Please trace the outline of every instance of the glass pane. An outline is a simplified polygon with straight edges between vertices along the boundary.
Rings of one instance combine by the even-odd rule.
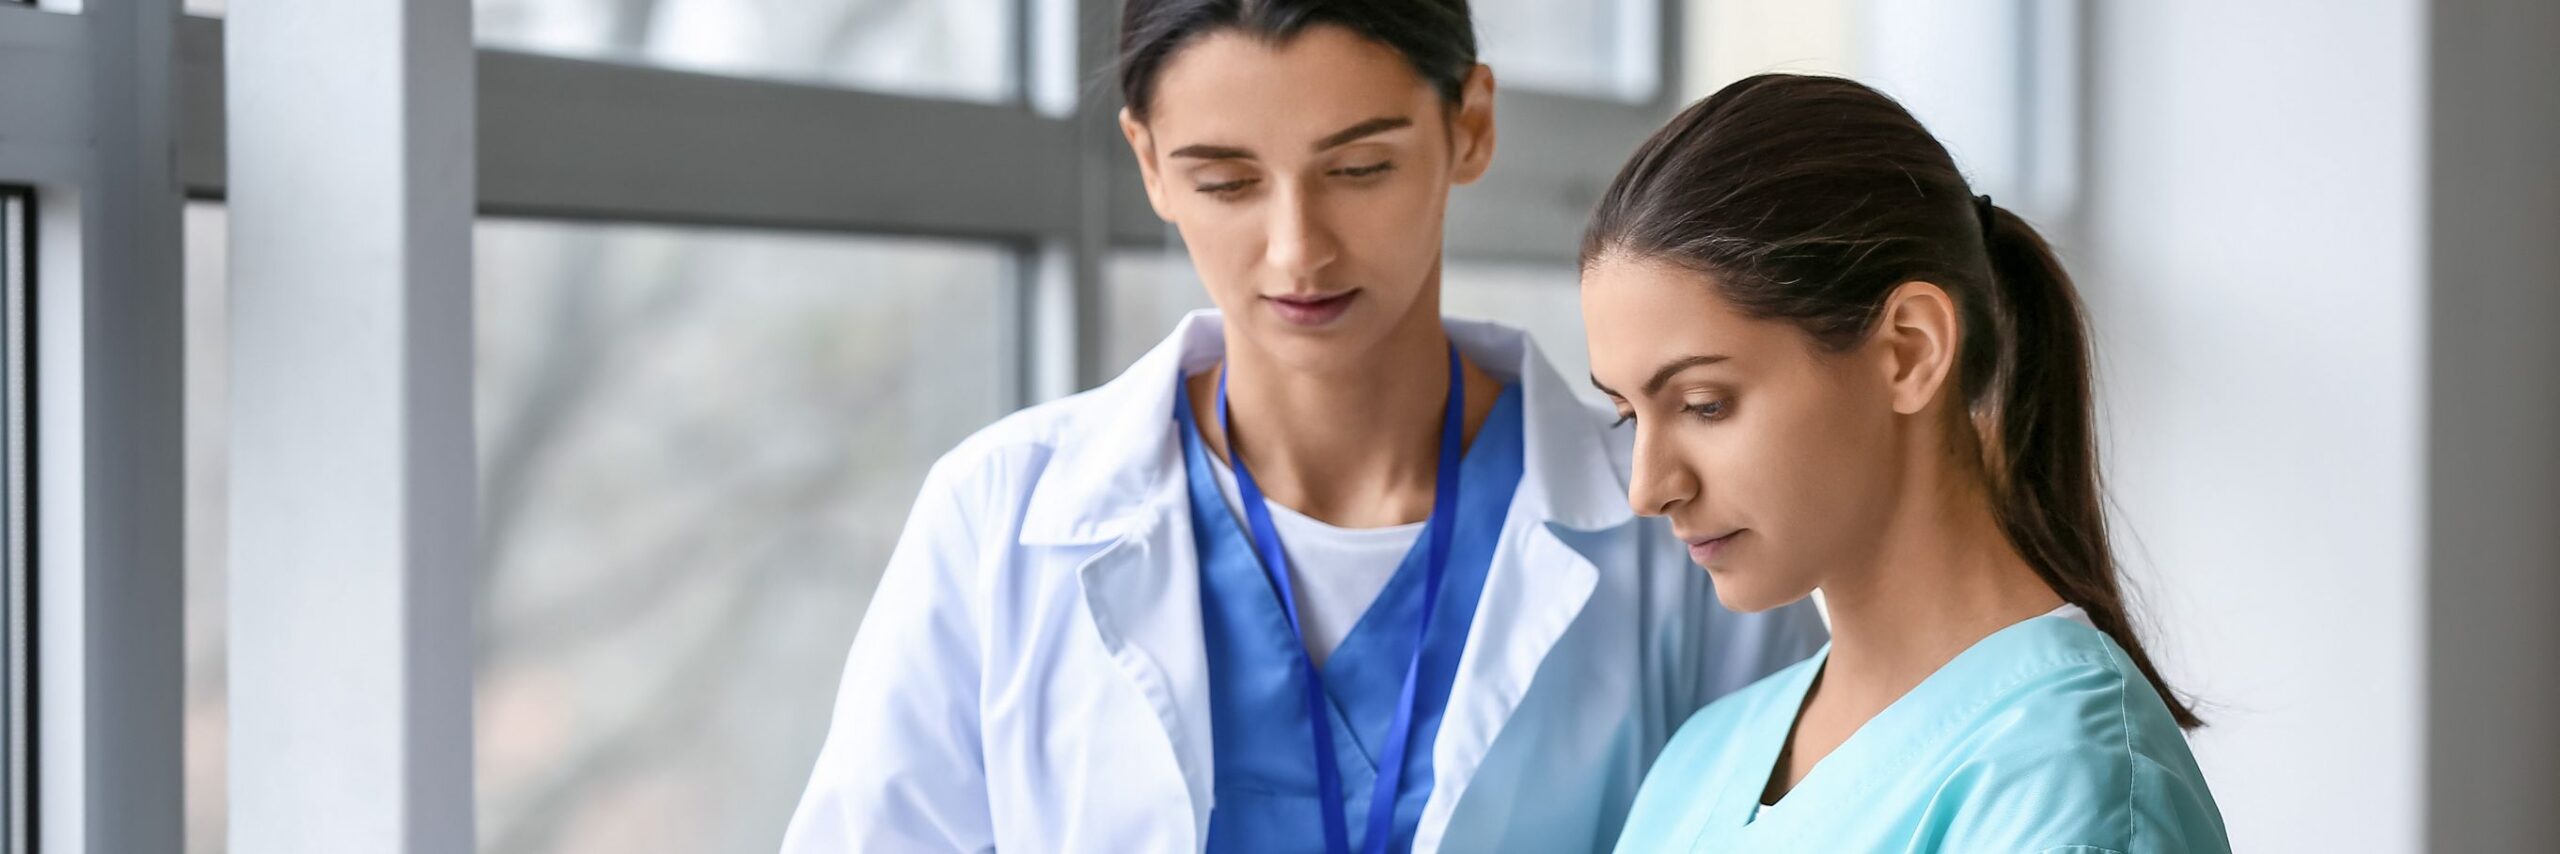
[[[1594,2],[1561,3],[1550,0],[1477,0],[1472,5],[1479,38],[1479,54],[1502,86],[1640,102],[1652,99],[1660,84],[1659,9],[1664,0],[1598,0]]]
[[[478,231],[478,404],[483,552],[476,734],[482,850],[491,853],[773,851],[821,743],[849,641],[929,464],[961,439],[1011,409],[1012,261],[1007,250],[973,244],[493,220]]]
[[[1579,306],[1578,273],[1572,266],[1451,260],[1444,265],[1443,310],[1445,315],[1497,321],[1526,331],[1578,394],[1587,388],[1588,357]],[[1129,249],[1112,252],[1104,264],[1101,322],[1103,368],[1111,375],[1123,370],[1164,338],[1185,312],[1212,307],[1185,253],[1178,247],[1167,249]]]
[[[478,40],[489,46],[726,74],[840,85],[914,95],[998,102],[1016,97],[1018,6],[1011,0],[474,0]]]
[[[477,370],[483,552],[475,732],[481,849],[491,853],[773,851],[821,742],[846,650],[927,466],[962,438],[1013,408],[1011,252],[973,243],[522,221],[485,221],[476,232]],[[200,854],[224,851],[226,353],[223,208],[200,203],[187,210],[186,850]]]
[[[0,311],[0,387],[5,393],[0,408],[0,486],[6,525],[0,528],[0,761],[0,849],[27,851],[32,840],[27,836],[32,773],[24,724],[29,721],[28,694],[22,680],[29,671],[21,657],[27,650],[32,624],[27,582],[33,571],[26,546],[29,520],[26,486],[26,405],[29,389],[25,357],[27,295],[33,280],[32,260],[33,226],[30,198],[23,191],[0,186],[0,300],[5,300],[5,311]]]
[[[226,851],[227,767],[227,700],[228,364],[227,209],[219,203],[190,203],[183,214],[184,362],[184,440],[183,627],[185,668],[183,754],[186,852],[213,854]]]

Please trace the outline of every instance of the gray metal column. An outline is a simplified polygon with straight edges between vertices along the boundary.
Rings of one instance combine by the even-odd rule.
[[[241,0],[231,5],[226,34],[233,361],[232,442],[230,845],[233,851],[290,854],[466,852],[473,847],[469,578],[474,528],[471,283],[475,73],[468,3],[451,0]]]
[[[39,383],[78,377],[65,391],[74,404],[78,436],[39,431],[40,454],[78,466],[43,474],[77,478],[65,497],[76,494],[76,518],[38,521],[48,531],[72,535],[38,541],[43,583],[75,585],[68,598],[39,592],[52,605],[76,597],[77,608],[39,608],[39,623],[76,621],[77,635],[39,625],[45,639],[78,638],[79,650],[53,657],[36,674],[40,702],[77,695],[79,721],[42,717],[40,771],[61,763],[79,776],[76,787],[38,788],[40,848],[60,852],[176,852],[182,836],[182,506],[181,197],[174,170],[176,0],[91,2],[86,8],[90,170],[77,190],[80,279],[75,306],[39,307],[49,319],[70,321],[40,325],[41,336],[76,334],[79,364],[73,376],[47,370]],[[70,508],[38,500],[39,517],[65,513]]]
[[[2560,471],[2560,340],[2552,331],[2560,313],[2560,179],[2551,157],[2560,147],[2560,106],[2547,87],[2560,73],[2560,5],[2532,0],[2436,0],[2428,5],[2427,227],[2426,514],[2426,849],[2433,851],[2531,850],[2560,835],[2560,675]]]

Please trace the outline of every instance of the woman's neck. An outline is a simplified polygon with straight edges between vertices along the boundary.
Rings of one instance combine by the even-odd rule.
[[[1827,579],[1821,587],[1831,620],[1832,648],[1805,700],[1762,797],[1773,804],[1862,726],[1975,643],[2004,628],[2056,608],[2063,602],[2008,542],[1980,488],[1948,488],[1948,482],[1924,474],[1905,480],[1906,488],[1868,560],[1854,570]]]
[[[1985,493],[1968,481],[1956,487],[1914,478],[1913,491],[1897,504],[1908,509],[1890,520],[1869,567],[1827,581],[1823,589],[1832,624],[1833,643],[1821,690],[1849,708],[1882,709],[1984,637],[2060,606],[2063,601],[2009,542]]]
[[[1231,421],[1246,465],[1269,500],[1331,525],[1360,528],[1407,524],[1428,518],[1432,503],[1448,386],[1448,340],[1435,311],[1416,310],[1417,321],[1402,324],[1368,357],[1337,371],[1309,371],[1285,365],[1231,333],[1221,368],[1190,377],[1187,388],[1203,437],[1213,452],[1235,464],[1223,431],[1212,413],[1220,370],[1225,371]],[[1462,359],[1466,388],[1464,435],[1471,439],[1492,407],[1500,383]]]

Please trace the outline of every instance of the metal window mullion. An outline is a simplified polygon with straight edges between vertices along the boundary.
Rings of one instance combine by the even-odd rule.
[[[62,192],[77,201],[79,258],[76,283],[46,275],[66,289],[71,304],[46,308],[47,338],[66,337],[78,364],[62,374],[49,368],[38,379],[40,396],[69,403],[76,412],[43,423],[77,431],[37,460],[46,481],[73,479],[77,508],[47,503],[38,512],[63,516],[59,538],[38,554],[41,661],[73,670],[40,669],[38,689],[47,752],[38,776],[76,784],[39,787],[40,847],[49,853],[176,850],[182,841],[182,504],[174,484],[183,482],[180,197],[169,154],[175,136],[177,0],[89,3],[80,19],[86,29],[85,81],[71,89],[87,101],[88,170]],[[48,392],[42,385],[73,377],[77,385]]]
[[[1009,331],[1005,354],[1009,386],[1008,404],[1021,408],[1074,391],[1073,329],[1053,325],[1062,310],[1071,314],[1075,282],[1073,244],[1076,185],[1068,183],[1067,216],[1015,252],[1005,315]],[[1072,23],[1078,4],[1053,0],[1013,0],[1015,71],[1020,103],[1032,114],[1073,125],[1078,106],[1074,65],[1078,46]]]
[[[177,173],[182,186],[193,197],[220,198],[227,160],[227,139],[224,104],[224,22],[220,19],[187,15],[179,24],[178,37],[179,89],[177,154]]]
[[[928,99],[481,48],[476,54],[480,211],[502,215],[1019,240],[1037,238],[1071,228],[1074,130],[1069,119],[1040,115],[1024,107]],[[222,60],[225,22],[196,18],[182,26],[182,134],[178,160],[190,193],[220,197],[227,181]]]
[[[1058,398],[1104,381],[1101,371],[1102,265],[1110,246],[1111,157],[1118,153],[1117,99],[1100,87],[1083,84],[1100,79],[1111,63],[1115,4],[1104,0],[1033,0],[1024,4],[1027,65],[1034,74],[1027,80],[1033,109],[1060,122],[1065,130],[1064,158],[1051,165],[1065,195],[1056,227],[1043,233],[1027,273],[1017,328],[1022,342],[1019,364],[1030,402]]]
[[[0,87],[0,181],[47,186],[72,186],[84,181],[93,167],[90,129],[91,22],[83,17],[0,3]]]
[[[1103,335],[1105,313],[1103,267],[1110,246],[1114,188],[1112,163],[1130,162],[1117,122],[1122,104],[1115,87],[1084,86],[1075,118],[1076,156],[1072,173],[1077,183],[1074,211],[1072,315],[1074,328],[1073,371],[1079,388],[1090,388],[1108,380],[1103,355],[1108,347]],[[1078,80],[1105,80],[1116,62],[1117,4],[1106,0],[1077,0]]]
[[[1656,5],[1655,57],[1657,77],[1652,95],[1643,105],[1660,120],[1665,120],[1686,106],[1680,82],[1692,60],[1687,55],[1686,27],[1688,10],[1682,0],[1649,0]]]
[[[474,456],[472,275],[474,67],[469,5],[448,0],[269,0],[239,7],[227,25],[231,364],[229,849],[247,852],[454,852],[474,847],[471,714],[476,465]]]

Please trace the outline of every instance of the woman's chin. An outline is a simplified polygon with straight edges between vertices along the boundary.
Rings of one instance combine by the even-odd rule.
[[[1791,585],[1774,585],[1766,583],[1765,579],[1751,578],[1728,563],[1705,568],[1714,583],[1715,592],[1721,604],[1728,609],[1740,613],[1756,613],[1783,607],[1806,597],[1810,591]]]

